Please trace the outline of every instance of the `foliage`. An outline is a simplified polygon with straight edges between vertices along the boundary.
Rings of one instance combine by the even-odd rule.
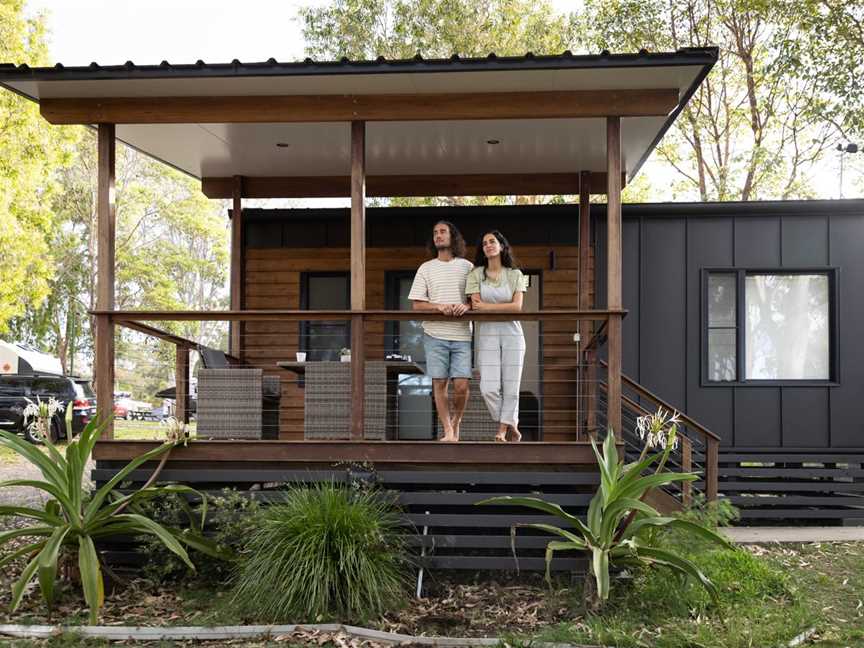
[[[90,612],[90,622],[95,623],[104,599],[102,569],[94,541],[119,534],[143,534],[155,536],[168,549],[193,568],[184,544],[215,556],[220,555],[214,545],[199,535],[167,528],[134,510],[141,502],[165,493],[198,493],[187,486],[146,487],[122,497],[114,490],[135,468],[170,451],[174,444],[167,443],[145,453],[133,460],[97,491],[91,492],[85,484],[86,464],[102,428],[92,420],[77,439],[70,440],[63,455],[47,436],[43,439],[47,454],[13,434],[0,430],[0,443],[34,465],[42,474],[42,480],[17,479],[0,482],[0,487],[25,486],[37,489],[50,496],[43,510],[24,506],[0,506],[0,516],[18,516],[34,521],[31,525],[0,533],[0,546],[22,537],[39,539],[4,555],[0,562],[0,567],[26,555],[30,558],[19,579],[13,586],[11,608],[17,609],[29,584],[37,578],[44,601],[50,609],[54,600],[55,582],[61,560],[76,555],[81,584]],[[122,512],[128,507],[131,512]]]
[[[814,107],[816,115],[833,123],[848,137],[864,135],[864,96],[861,91],[861,80],[864,75],[864,58],[860,55],[864,47],[864,3],[839,0],[782,0],[771,3],[776,20],[789,24],[792,28],[789,32],[777,34],[772,45],[782,53],[776,63],[777,71],[813,84],[821,99]]]
[[[498,55],[522,55],[529,51],[537,53],[561,52],[569,47],[575,36],[575,24],[572,18],[558,15],[547,0],[536,2],[525,0],[464,0],[457,2],[450,0],[334,0],[331,4],[318,7],[308,6],[300,10],[307,52],[314,58],[338,59],[344,56],[355,59],[373,59],[379,56],[390,58],[409,58],[419,53],[426,58],[447,58],[454,54],[466,57],[479,57],[494,53]]]
[[[311,486],[298,486],[287,491],[285,501],[268,507],[261,517],[258,527],[251,534],[236,575],[233,601],[252,616],[271,622],[315,622],[332,619],[364,621],[398,605],[405,594],[407,561],[404,547],[398,537],[398,516],[380,492],[349,489],[330,483]]]
[[[586,524],[559,506],[539,498],[506,496],[482,500],[480,504],[525,506],[556,516],[569,529],[542,523],[524,523],[513,526],[514,541],[517,527],[532,528],[557,535],[562,539],[550,541],[546,549],[547,579],[554,554],[560,551],[578,551],[590,554],[590,572],[586,581],[586,603],[590,609],[598,609],[610,596],[610,564],[625,567],[655,565],[665,567],[686,578],[691,578],[705,588],[716,601],[719,597],[716,587],[692,562],[657,542],[654,530],[662,528],[679,530],[725,547],[729,546],[729,542],[709,529],[685,519],[661,516],[658,511],[642,500],[649,490],[676,482],[696,480],[696,474],[662,472],[663,467],[675,442],[676,429],[673,423],[663,438],[664,451],[659,454],[643,453],[639,460],[630,464],[620,463],[612,431],[607,434],[601,453],[592,438],[592,445],[601,474],[601,485],[589,504]],[[659,466],[653,474],[643,475],[659,457]]]
[[[233,490],[225,489],[221,495],[207,498],[206,520],[201,510],[203,503],[191,504],[180,494],[172,493],[152,499],[141,507],[147,515],[161,524],[171,527],[179,527],[192,521],[195,532],[205,533],[223,554],[237,556],[242,552],[251,534],[259,523],[258,518],[262,513],[259,502]],[[145,537],[143,541],[144,575],[154,583],[177,582],[193,577],[195,582],[213,585],[224,583],[230,578],[234,565],[233,561],[213,560],[205,554],[197,554],[193,547],[190,556],[197,568],[193,572],[178,556],[165,553],[157,538]],[[198,523],[202,519],[205,525],[203,530]]]
[[[813,179],[821,159],[832,144],[836,129],[819,116],[819,106],[825,99],[817,94],[815,78],[789,75],[787,44],[796,37],[794,24],[801,11],[798,2],[788,2],[785,15],[765,0],[689,0],[675,4],[658,0],[617,0],[613,2],[587,0],[579,21],[584,50],[608,49],[632,52],[644,47],[654,51],[668,51],[686,47],[719,46],[719,60],[656,151],[661,162],[676,172],[675,194],[696,195],[702,200],[755,200],[769,198],[811,198],[814,192]],[[848,61],[831,61],[830,68],[850,70]],[[810,51],[823,67],[822,48],[814,45]]]
[[[0,213],[0,333],[7,330],[9,320],[42,303],[49,294],[54,258],[49,242],[57,225],[50,205],[58,189],[51,176],[54,170],[71,162],[71,147],[81,130],[70,127],[52,127],[41,119],[36,105],[10,92],[2,91],[0,95]],[[3,0],[0,4],[0,61],[38,65],[47,63],[44,20],[40,17],[30,19],[24,18],[24,0]]]

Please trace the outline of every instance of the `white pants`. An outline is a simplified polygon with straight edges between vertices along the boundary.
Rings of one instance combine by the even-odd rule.
[[[494,421],[514,426],[518,426],[519,402],[519,395],[524,356],[526,347],[521,327],[515,322],[493,322],[478,324],[477,349],[477,360],[480,371],[480,390],[491,416]]]

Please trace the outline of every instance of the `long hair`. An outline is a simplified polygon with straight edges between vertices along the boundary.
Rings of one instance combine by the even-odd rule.
[[[464,258],[466,253],[466,246],[464,238],[456,226],[452,222],[444,220],[436,221],[435,225],[443,224],[449,228],[450,234],[450,250],[454,257],[460,258]],[[431,257],[437,257],[437,250],[434,243],[434,235],[428,239],[427,246],[427,251]]]
[[[487,234],[493,235],[498,241],[501,247],[500,257],[502,266],[506,268],[518,268],[518,264],[509,242],[503,234],[498,230],[491,230],[482,234],[478,242],[476,250],[474,263],[475,267],[479,266],[488,267],[488,259],[485,254],[483,248],[483,240]]]

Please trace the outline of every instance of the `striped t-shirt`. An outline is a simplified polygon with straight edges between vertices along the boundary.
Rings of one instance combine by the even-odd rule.
[[[442,304],[460,304],[466,302],[465,290],[467,277],[474,265],[464,258],[456,258],[446,262],[436,258],[423,263],[418,269],[408,297],[412,301],[421,301]],[[471,325],[469,321],[424,321],[422,325],[425,333],[436,338],[453,341],[471,341]]]

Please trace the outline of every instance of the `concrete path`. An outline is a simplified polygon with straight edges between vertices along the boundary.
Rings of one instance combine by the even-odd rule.
[[[864,527],[731,527],[722,529],[723,533],[734,542],[742,544],[751,544],[777,542],[782,543],[827,542],[845,542],[864,541]]]

